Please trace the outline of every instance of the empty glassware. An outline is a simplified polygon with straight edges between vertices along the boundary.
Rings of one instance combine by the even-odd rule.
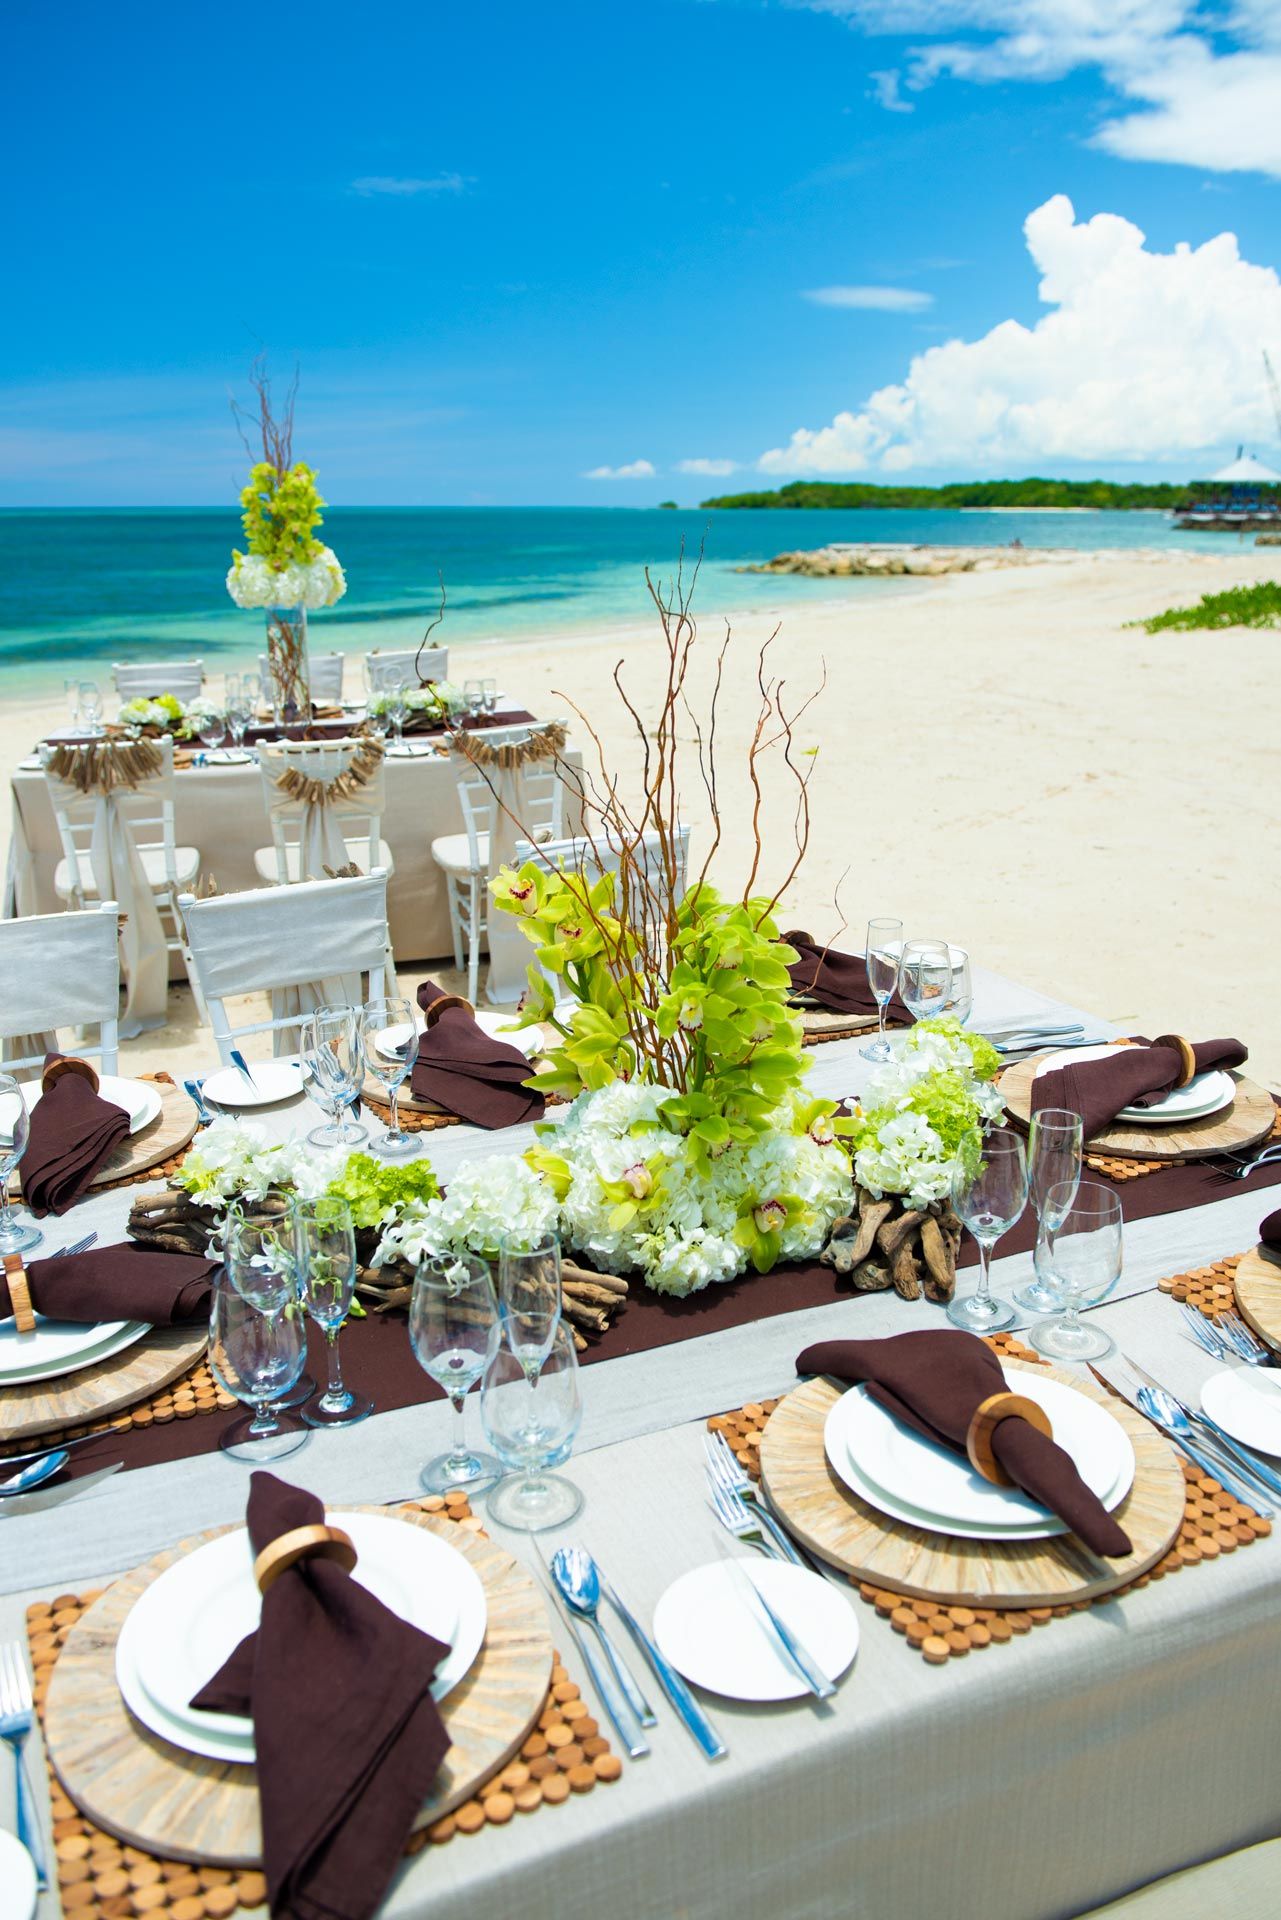
[[[979,1281],[974,1293],[953,1298],[946,1311],[953,1324],[982,1335],[1011,1325],[1016,1317],[1009,1303],[995,1299],[990,1292],[990,1261],[993,1247],[1023,1213],[1027,1197],[1027,1170],[1022,1140],[1011,1131],[992,1131],[983,1139],[978,1167],[971,1173],[958,1164],[952,1185],[953,1208],[978,1243],[980,1255]]]
[[[572,1452],[582,1413],[579,1374],[571,1330],[563,1323],[557,1327],[540,1366],[531,1377],[520,1359],[504,1344],[498,1345],[484,1372],[481,1391],[481,1417],[486,1436],[502,1463],[512,1471],[488,1494],[488,1514],[501,1525],[532,1532],[568,1523],[582,1508],[582,1492],[570,1482],[547,1469],[562,1464]]]
[[[220,1447],[232,1457],[259,1465],[273,1464],[298,1450],[308,1435],[296,1417],[279,1411],[279,1401],[299,1381],[306,1355],[306,1326],[301,1306],[295,1298],[276,1311],[263,1311],[239,1290],[226,1267],[216,1271],[213,1279],[208,1357],[211,1370],[225,1390],[254,1410],[252,1414],[232,1423],[221,1436]]]
[[[454,1411],[454,1440],[449,1452],[430,1461],[422,1473],[422,1484],[437,1493],[457,1486],[476,1491],[493,1484],[503,1470],[496,1458],[468,1447],[464,1414],[466,1394],[483,1373],[500,1345],[499,1312],[488,1262],[474,1255],[460,1254],[438,1261],[426,1261],[418,1268],[410,1307],[409,1331],[412,1348],[421,1367],[447,1393]]]

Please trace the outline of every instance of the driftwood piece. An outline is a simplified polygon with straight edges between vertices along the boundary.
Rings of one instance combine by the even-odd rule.
[[[926,1298],[936,1303],[944,1303],[950,1300],[954,1292],[956,1271],[955,1250],[951,1249],[938,1220],[929,1214],[921,1223],[920,1246],[925,1268],[923,1283]]]
[[[924,1297],[935,1304],[947,1303],[954,1291],[961,1227],[949,1204],[940,1201],[925,1209],[906,1208],[901,1197],[888,1195],[878,1199],[856,1184],[854,1213],[835,1222],[819,1259],[849,1279],[857,1292],[883,1291],[892,1287],[905,1299]]]
[[[901,1239],[892,1258],[891,1273],[895,1290],[905,1299],[918,1299],[921,1293],[921,1278],[912,1237],[909,1233]]]

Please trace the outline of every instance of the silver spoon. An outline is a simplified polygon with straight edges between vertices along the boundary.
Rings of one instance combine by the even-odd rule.
[[[1239,1500],[1252,1507],[1265,1518],[1272,1517],[1274,1509],[1266,1504],[1252,1483],[1246,1483],[1242,1474],[1203,1441],[1198,1442],[1190,1422],[1165,1394],[1140,1384],[1135,1397],[1140,1411],[1165,1431],[1201,1470],[1216,1480]]]
[[[0,1481],[0,1498],[16,1496],[28,1492],[54,1475],[66,1464],[69,1457],[67,1449],[63,1448],[43,1456],[20,1469],[18,1473]]]
[[[622,1658],[615,1648],[598,1616],[601,1588],[598,1570],[592,1557],[580,1547],[559,1548],[551,1560],[552,1574],[564,1598],[573,1610],[591,1622],[624,1696],[643,1727],[656,1726],[656,1716]]]

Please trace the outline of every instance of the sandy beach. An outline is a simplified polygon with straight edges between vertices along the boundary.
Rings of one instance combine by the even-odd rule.
[[[1281,718],[1276,632],[1144,633],[1125,624],[1239,582],[1281,577],[1281,552],[1225,543],[1223,553],[1057,553],[1033,568],[932,579],[893,597],[788,607],[769,658],[794,705],[826,675],[825,691],[797,724],[798,762],[812,769],[810,854],[778,914],[827,938],[848,922],[848,944],[859,945],[869,914],[898,914],[910,935],[945,936],[985,965],[1056,993],[1137,1032],[1238,1033],[1250,1046],[1252,1073],[1281,1089],[1281,1020],[1274,977],[1281,922],[1276,869],[1278,786],[1270,767]],[[540,715],[566,712],[570,695],[603,737],[624,779],[634,777],[641,755],[609,680],[617,661],[642,707],[659,686],[661,633],[655,619],[631,632],[457,650],[453,671],[484,670]],[[722,840],[714,875],[725,890],[742,884],[750,863],[750,807],[741,769],[756,706],[755,655],[775,623],[759,608],[735,620],[721,703]],[[173,990],[171,1029],[128,1046],[130,1067],[210,1063],[213,1047],[195,1022],[188,993]],[[58,704],[6,702],[0,764],[6,778],[42,731],[63,719]],[[777,767],[766,784],[764,881],[790,865],[793,798]],[[696,871],[710,839],[709,806],[691,756],[684,798]],[[724,622],[707,619],[690,688],[697,708],[707,695]]]

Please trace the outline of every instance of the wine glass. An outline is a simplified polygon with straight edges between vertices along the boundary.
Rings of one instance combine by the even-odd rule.
[[[73,734],[80,731],[82,724],[80,697],[80,680],[78,676],[73,678],[64,678],[64,696],[67,706],[70,729]]]
[[[430,1461],[422,1473],[422,1484],[438,1494],[457,1486],[479,1491],[500,1478],[502,1467],[493,1456],[473,1451],[466,1443],[464,1408],[467,1392],[492,1360],[500,1344],[500,1322],[489,1263],[474,1255],[461,1254],[437,1261],[424,1261],[418,1268],[410,1307],[409,1331],[412,1348],[421,1367],[447,1394],[454,1410],[454,1437],[451,1451]]]
[[[582,1509],[582,1494],[576,1486],[546,1469],[559,1465],[571,1455],[582,1412],[578,1367],[571,1330],[564,1324],[558,1325],[537,1371],[531,1378],[521,1360],[507,1347],[499,1343],[485,1368],[481,1389],[481,1417],[486,1436],[509,1474],[489,1493],[487,1507],[490,1517],[504,1526],[531,1532],[566,1524]]]
[[[1083,1138],[1083,1116],[1070,1110],[1046,1108],[1032,1115],[1028,1145],[1029,1195],[1038,1223],[1038,1250],[1047,1225],[1046,1200],[1051,1190],[1066,1184],[1074,1197],[1081,1178]],[[1035,1313],[1056,1314],[1064,1304],[1056,1291],[1041,1281],[1039,1275],[1013,1295],[1016,1304]]]
[[[222,747],[227,731],[227,719],[224,711],[210,707],[201,710],[198,724],[199,738],[204,746],[210,750]]]
[[[294,1298],[277,1311],[265,1312],[244,1296],[225,1267],[215,1271],[212,1284],[208,1358],[211,1370],[223,1388],[255,1412],[231,1424],[220,1437],[220,1447],[233,1457],[258,1465],[273,1464],[297,1450],[307,1439],[306,1430],[294,1416],[277,1411],[281,1398],[300,1380],[306,1353],[306,1326],[300,1303]]]
[[[330,1124],[312,1130],[307,1137],[310,1143],[321,1146],[356,1145],[368,1139],[368,1128],[348,1118],[348,1110],[358,1097],[363,1080],[363,1061],[359,1017],[354,1008],[322,1007],[303,1021],[300,1037],[299,1064],[309,1095],[330,1119]]]
[[[904,945],[899,978],[899,994],[905,1005],[918,1021],[943,1013],[953,986],[951,950],[946,942],[934,940],[911,940]]]
[[[1120,1279],[1123,1263],[1123,1219],[1120,1197],[1099,1183],[1085,1182],[1075,1185],[1069,1180],[1051,1188],[1046,1196],[1043,1232],[1037,1247],[1037,1272],[1051,1287],[1064,1310],[1060,1318],[1038,1323],[1030,1332],[1031,1345],[1047,1357],[1077,1360],[1101,1358],[1111,1351],[1114,1343],[1100,1328],[1084,1326],[1079,1317],[1082,1304],[1102,1300]]]
[[[473,721],[478,719],[484,707],[484,681],[479,678],[467,678],[464,684],[464,700]]]
[[[393,748],[398,749],[403,745],[403,729],[407,711],[407,684],[402,675],[392,675],[385,684],[384,693],[387,716],[391,724],[393,739]]]
[[[949,946],[949,954],[952,970],[952,983],[943,1005],[938,1011],[945,1016],[954,1018],[964,1026],[970,1015],[973,1003],[973,991],[969,955],[966,950]]]
[[[892,1049],[886,1033],[886,1010],[898,984],[902,953],[903,922],[893,918],[875,918],[868,921],[865,945],[865,959],[869,987],[876,1001],[878,1012],[878,1031],[876,1039],[861,1051],[864,1058],[875,1061],[886,1061],[892,1057]]]
[[[253,703],[242,687],[238,686],[227,697],[226,721],[232,744],[233,752],[238,756],[243,755],[246,732],[253,718]]]
[[[89,735],[98,736],[104,731],[101,722],[102,702],[102,693],[96,682],[82,680],[79,684],[79,706],[85,730]]]
[[[529,1249],[515,1236],[504,1236],[499,1246],[499,1299],[504,1331],[510,1351],[525,1369],[531,1388],[550,1349],[561,1321],[561,1259],[559,1239],[553,1234],[546,1234]]]
[[[374,1411],[373,1400],[346,1387],[342,1377],[338,1338],[353,1301],[357,1264],[354,1224],[348,1202],[336,1196],[326,1195],[312,1201],[297,1201],[293,1215],[301,1296],[309,1316],[326,1337],[328,1376],[325,1392],[305,1406],[301,1416],[309,1427],[343,1426],[361,1421]]]
[[[482,687],[482,705],[484,713],[491,716],[496,710],[498,694],[497,681],[493,678],[484,678],[481,683]]]
[[[293,1219],[295,1203],[292,1197],[283,1196],[278,1203],[274,1196],[253,1213],[236,1201],[228,1207],[222,1238],[224,1259],[229,1277],[242,1297],[267,1317],[277,1316],[300,1297]],[[315,1381],[304,1371],[290,1388],[275,1397],[276,1406],[299,1407],[315,1392]]]
[[[361,1010],[360,1027],[365,1071],[386,1088],[390,1112],[389,1130],[370,1139],[371,1152],[390,1159],[407,1159],[421,1153],[421,1136],[400,1129],[398,1114],[399,1089],[412,1068],[417,1049],[417,1028],[414,1003],[400,997],[369,1000]]]
[[[16,1219],[16,1210],[9,1198],[9,1178],[23,1157],[29,1142],[29,1113],[18,1081],[10,1074],[0,1072],[0,1255],[21,1253],[42,1243],[44,1235],[37,1228],[24,1226]]]
[[[1027,1170],[1022,1140],[1010,1131],[994,1131],[982,1141],[979,1164],[972,1173],[958,1163],[952,1180],[952,1206],[978,1243],[980,1255],[980,1278],[975,1293],[953,1299],[946,1310],[952,1323],[981,1335],[1011,1325],[1016,1317],[1008,1302],[996,1300],[990,1293],[990,1264],[992,1248],[1021,1215],[1027,1201]]]

